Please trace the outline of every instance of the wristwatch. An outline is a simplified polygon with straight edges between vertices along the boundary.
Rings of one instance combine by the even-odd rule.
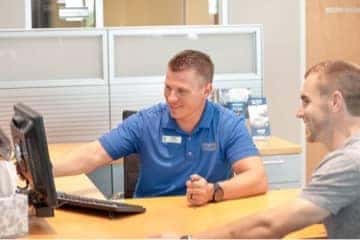
[[[213,184],[214,188],[213,186],[214,191],[213,192],[213,196],[212,200],[213,202],[217,202],[222,201],[224,196],[224,192],[222,188],[218,182],[217,182]]]
[[[179,239],[184,239],[191,240],[192,239],[191,235],[182,235],[182,237],[181,235]]]

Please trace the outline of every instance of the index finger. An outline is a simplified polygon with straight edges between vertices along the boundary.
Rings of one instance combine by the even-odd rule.
[[[192,174],[190,177],[190,179],[192,182],[197,181],[201,179],[201,178],[202,177],[197,174]]]

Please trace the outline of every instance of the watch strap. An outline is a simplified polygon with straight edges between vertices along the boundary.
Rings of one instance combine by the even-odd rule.
[[[216,183],[213,183],[213,191],[212,202],[217,202],[216,195],[218,191],[222,191],[222,189],[218,182],[214,182]]]

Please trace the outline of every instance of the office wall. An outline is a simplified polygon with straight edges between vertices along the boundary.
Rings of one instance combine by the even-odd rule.
[[[183,0],[103,0],[104,10],[104,26],[138,26],[161,25],[178,25],[183,24],[184,20],[183,12],[184,6]]]
[[[24,28],[25,26],[25,1],[27,0],[0,0],[0,28]]]
[[[301,12],[300,1],[293,0],[228,0],[229,18],[229,24],[263,24],[264,40],[264,95],[268,98],[272,133],[277,136],[299,143],[301,142],[301,122],[295,118],[295,113],[299,105],[299,89],[302,81],[301,74],[301,46],[300,37],[301,29],[300,16]]]
[[[360,8],[360,0],[306,0],[306,7],[306,63],[308,68],[318,62],[330,59],[342,59],[360,64],[360,17],[360,13],[355,11]],[[308,143],[306,148],[307,150],[306,175],[309,182],[312,172],[327,152],[325,146],[320,143]]]
[[[216,20],[215,15],[210,15],[208,12],[208,0],[195,0],[197,1],[190,0],[186,0],[185,3],[185,23],[186,25],[207,24],[216,24]]]

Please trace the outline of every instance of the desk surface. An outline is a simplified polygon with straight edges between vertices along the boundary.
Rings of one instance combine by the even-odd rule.
[[[268,139],[264,140],[255,140],[255,143],[260,152],[260,154],[264,156],[269,155],[276,155],[293,154],[297,154],[301,153],[301,149],[300,145],[293,143],[278,137],[272,136]]]
[[[138,199],[132,199],[122,200],[127,202],[141,205],[146,208],[146,212],[142,214],[123,216],[110,219],[106,216],[96,215],[83,212],[77,212],[66,210],[56,210],[54,218],[43,219],[32,217],[30,219],[29,238],[84,238],[131,237],[142,238],[163,233],[195,233],[216,226],[220,223],[223,224],[258,211],[281,204],[296,197],[298,190],[279,190],[272,191],[264,195],[254,197],[209,204],[202,207],[189,207],[184,196]],[[57,191],[63,191],[91,197],[103,198],[103,196],[85,175],[59,178],[55,179]],[[257,142],[261,153],[266,155],[279,154],[295,154],[300,152],[300,147],[279,138],[273,137],[267,141]],[[325,231],[322,225],[316,225],[294,233],[288,237],[305,237],[312,238],[321,236],[325,236]],[[70,150],[77,147],[82,144],[60,144],[50,145],[50,152],[52,160],[58,158]]]
[[[75,212],[67,210],[56,210],[54,218],[43,219],[31,217],[29,238],[84,238],[131,237],[142,238],[156,234],[165,233],[195,233],[239,218],[267,208],[275,206],[292,199],[296,197],[298,190],[278,190],[269,192],[265,195],[241,199],[209,204],[203,207],[189,207],[184,196],[140,199],[127,199],[126,203],[140,204],[146,208],[146,212],[142,214],[124,216],[120,216],[113,219],[104,216],[81,212]],[[60,178],[56,179],[56,187],[61,191],[65,191],[80,194],[87,196],[96,196],[101,197],[101,195],[87,178],[83,175],[80,176]],[[296,232],[288,236],[292,238],[301,237],[305,237],[312,238],[326,235],[322,225],[315,225],[300,231]]]

